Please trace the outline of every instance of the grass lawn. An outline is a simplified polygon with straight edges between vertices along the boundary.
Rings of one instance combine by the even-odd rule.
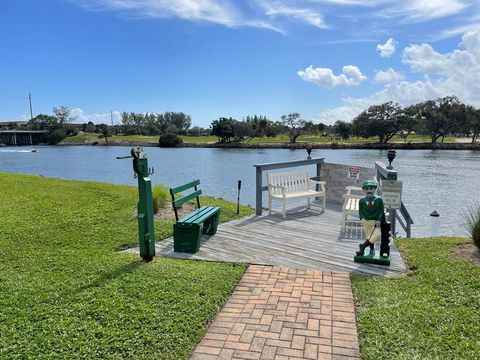
[[[302,135],[297,140],[298,143],[317,143],[321,144],[340,143],[352,144],[357,143],[378,143],[378,138],[370,138],[366,139],[362,138],[352,137],[348,140],[344,140],[334,136],[328,136],[324,137],[311,135]],[[134,142],[153,143],[157,144],[159,140],[159,136],[125,135],[116,135],[113,137],[109,138],[109,143]],[[69,137],[62,140],[61,144],[91,143],[97,141],[103,144],[106,140],[98,138],[98,134],[85,133],[81,133],[75,136]],[[255,138],[249,141],[244,141],[244,143],[255,144],[276,144],[289,143],[289,138],[285,133],[272,138]],[[182,136],[181,137],[184,143],[214,143],[219,140],[216,136]],[[410,136],[405,140],[395,135],[389,142],[392,143],[403,143],[407,142],[420,143],[428,143],[432,140],[428,137],[416,135]],[[451,137],[445,137],[445,142],[455,142],[457,138]]]
[[[480,267],[472,262],[458,259],[453,254],[454,246],[469,241],[461,238],[433,238],[431,239],[398,239],[398,247],[412,269],[406,276],[393,278],[352,276],[352,283],[357,309],[357,322],[363,359],[480,359]]]
[[[116,253],[122,246],[137,243],[137,223],[132,213],[137,201],[137,188],[90,182],[69,181],[25,175],[0,174],[0,211],[2,215],[0,230],[0,359],[104,359],[186,359],[206,330],[206,326],[221,307],[244,272],[245,265],[184,261],[156,258],[150,264],[139,261],[138,255]],[[207,199],[204,203],[214,203],[222,206],[222,221],[235,218],[235,205],[221,200]],[[155,221],[156,238],[164,238],[172,233],[172,221]],[[253,210],[243,207],[240,216],[251,214]]]

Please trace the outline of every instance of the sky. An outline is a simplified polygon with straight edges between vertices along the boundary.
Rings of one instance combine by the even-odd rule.
[[[443,96],[456,95],[465,103],[480,107],[480,0],[125,0],[1,0],[0,5],[0,121],[30,119],[28,93],[32,96],[33,115],[51,113],[53,107],[68,106],[78,122],[110,123],[111,112],[117,124],[121,112],[152,112],[181,111],[191,115],[193,125],[205,127],[220,117],[231,117],[240,120],[248,115],[264,115],[275,121],[285,114],[299,112],[304,120],[332,124],[338,120],[350,121],[369,106],[391,101],[406,105]]]

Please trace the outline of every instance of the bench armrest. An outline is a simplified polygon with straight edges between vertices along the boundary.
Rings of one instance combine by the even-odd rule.
[[[350,195],[352,191],[360,191],[364,190],[360,187],[354,186],[346,186],[347,194],[348,195]]]
[[[322,191],[325,191],[326,181],[322,181],[314,180],[310,179],[311,182],[315,184],[319,184],[321,187]]]

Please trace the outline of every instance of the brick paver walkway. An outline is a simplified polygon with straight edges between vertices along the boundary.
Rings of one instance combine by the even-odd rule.
[[[268,266],[251,265],[248,269],[225,306],[214,321],[192,355],[190,360],[236,359],[360,359],[354,309],[349,274],[316,271],[312,270],[299,270]]]

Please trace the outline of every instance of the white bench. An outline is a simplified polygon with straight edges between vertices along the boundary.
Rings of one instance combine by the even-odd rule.
[[[325,189],[326,181],[318,181],[310,179],[309,175],[307,171],[301,171],[303,172],[281,173],[267,173],[268,182],[269,202],[269,215],[272,211],[272,200],[281,200],[283,203],[282,213],[284,219],[286,216],[286,204],[288,199],[292,199],[307,198],[307,204],[309,209],[311,204],[310,198],[322,198],[321,205],[325,211],[326,194]],[[318,184],[320,188],[319,191],[310,189],[312,184]]]
[[[352,192],[363,192],[362,187],[350,186],[346,186],[347,193],[343,195],[344,201],[342,208],[341,227],[341,231],[344,232],[348,229],[356,229],[360,223],[359,214],[359,200],[365,196],[352,194]],[[346,224],[348,220],[348,225]]]

